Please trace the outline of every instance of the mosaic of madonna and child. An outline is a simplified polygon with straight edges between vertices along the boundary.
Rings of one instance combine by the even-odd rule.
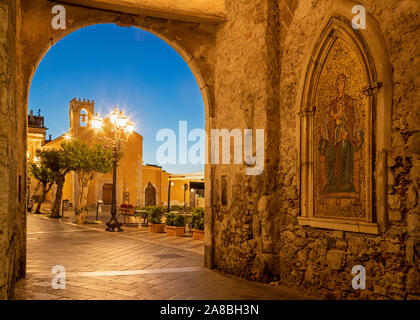
[[[366,218],[366,176],[368,161],[365,159],[367,155],[366,142],[366,102],[361,93],[364,80],[364,75],[358,59],[344,43],[339,43],[333,47],[322,72],[317,92],[317,105],[315,117],[315,216],[325,216],[355,218]]]

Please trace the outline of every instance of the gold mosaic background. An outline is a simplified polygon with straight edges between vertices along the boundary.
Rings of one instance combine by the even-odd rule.
[[[314,120],[314,194],[314,215],[326,217],[341,217],[365,220],[367,214],[366,193],[366,181],[367,167],[369,163],[367,159],[370,140],[366,133],[367,124],[366,117],[368,110],[368,98],[361,95],[362,89],[367,85],[366,74],[354,50],[346,43],[339,38],[333,45],[330,51],[323,67],[317,89],[315,102],[316,104],[316,110]],[[359,129],[364,137],[364,142],[358,152],[354,152],[354,181],[355,192],[326,192],[324,188],[326,184],[326,160],[319,148],[321,139],[326,136],[326,125],[325,121],[328,107],[337,95],[336,83],[337,77],[341,74],[345,74],[347,78],[345,90],[345,94],[352,96],[355,115],[357,111],[359,119]]]

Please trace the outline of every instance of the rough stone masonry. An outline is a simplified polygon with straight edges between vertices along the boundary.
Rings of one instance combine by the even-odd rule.
[[[419,153],[419,92],[416,88],[419,82],[419,26],[420,3],[413,1],[360,1],[378,25],[377,30],[388,55],[385,61],[373,61],[377,65],[388,63],[392,66],[392,86],[380,90],[389,90],[392,97],[390,144],[372,154],[373,170],[373,219],[379,226],[379,234],[371,235],[361,232],[315,228],[299,225],[301,188],[299,156],[299,103],[311,53],[321,28],[333,16],[339,16],[338,11],[350,13],[351,3],[343,1],[336,2],[337,13],[331,11],[333,1],[264,1],[244,3],[227,2],[228,22],[218,31],[217,46],[218,54],[216,74],[216,96],[218,103],[218,118],[223,125],[228,125],[233,111],[241,116],[239,120],[267,130],[266,169],[263,176],[252,178],[244,177],[239,169],[235,172],[216,167],[214,198],[219,199],[223,181],[227,181],[229,193],[227,206],[214,200],[215,238],[215,265],[221,270],[254,280],[286,284],[300,288],[313,295],[326,298],[420,299],[420,251],[419,244],[420,228],[418,195],[420,162]],[[367,290],[353,290],[351,285],[352,269],[356,264],[366,267],[367,279]],[[379,125],[373,128],[373,135],[379,137],[384,129]],[[378,193],[381,183],[386,192],[383,196]],[[381,207],[386,207],[382,216],[378,216]]]
[[[68,33],[90,24],[107,23],[139,27],[159,35],[181,54],[192,70],[202,91],[206,110],[206,130],[222,128],[265,129],[265,170],[261,176],[245,176],[245,165],[206,165],[206,265],[250,280],[289,285],[321,298],[342,299],[420,299],[420,207],[419,203],[420,167],[419,46],[420,4],[417,0],[385,1],[363,0],[357,2],[366,8],[368,22],[366,30],[352,30],[351,25],[353,1],[344,0],[270,0],[252,1],[226,0],[223,21],[187,21],[183,19],[145,16],[138,12],[100,11],[94,8],[67,5],[68,31],[55,31],[50,28],[51,3],[45,0],[0,0],[0,153],[0,298],[12,298],[15,279],[24,276],[25,254],[25,157],[27,94],[32,73],[49,47]],[[357,129],[344,125],[335,131],[337,144],[346,142],[353,159],[351,172],[367,195],[361,198],[356,192],[330,194],[320,200],[312,195],[320,186],[312,183],[327,169],[321,170],[318,154],[324,152],[323,145],[314,145],[326,131],[318,127],[321,111],[330,106],[322,101],[332,101],[328,117],[339,112],[340,97],[336,99],[335,80],[341,72],[347,77],[345,111],[340,121],[350,123],[346,113],[352,108],[359,113]],[[371,209],[365,218],[344,219],[338,210],[334,217],[306,214],[317,211],[303,208],[321,201],[340,206],[357,206]],[[351,285],[354,265],[363,265],[366,270],[366,290],[354,290]],[[361,74],[347,74],[338,61],[348,62],[353,58]],[[333,58],[325,48],[328,43],[339,53]],[[335,46],[334,38],[343,42],[341,49]],[[340,177],[339,170],[333,170],[334,177]],[[323,70],[319,61],[328,61]],[[340,149],[334,157],[339,160]],[[363,90],[354,89],[363,84]]]

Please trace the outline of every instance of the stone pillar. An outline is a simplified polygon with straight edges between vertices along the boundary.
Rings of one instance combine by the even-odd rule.
[[[300,158],[301,194],[301,215],[305,217],[313,216],[313,172],[314,168],[313,141],[313,126],[315,107],[311,108],[306,108],[299,113],[300,121]]]
[[[0,97],[0,120],[2,124],[0,131],[0,299],[10,299],[14,297],[14,286],[17,279],[25,275],[26,235],[26,224],[25,207],[27,175],[26,170],[26,110],[20,114],[16,100],[16,17],[16,1],[10,0],[0,0],[0,49]]]
[[[379,230],[382,233],[386,231],[388,220],[388,206],[387,204],[388,200],[387,196],[388,182],[388,164],[387,160],[388,154],[386,148],[381,150],[370,150],[371,154],[369,158],[372,158],[376,156],[376,163],[375,176],[373,189],[377,191],[375,192],[376,210],[376,221],[374,217],[369,217],[370,221],[369,222],[377,222]],[[362,91],[362,95],[369,97],[369,106],[377,106],[377,95],[383,83],[375,82],[366,87]],[[385,129],[381,127],[376,115],[373,119],[376,123],[372,123],[372,118],[368,120],[372,125],[372,131],[373,145],[377,147],[377,140],[378,132],[381,132]],[[371,114],[377,115],[377,110],[372,110]],[[376,151],[376,155],[372,152]],[[369,197],[372,198],[370,193]],[[369,190],[371,194],[372,190]]]

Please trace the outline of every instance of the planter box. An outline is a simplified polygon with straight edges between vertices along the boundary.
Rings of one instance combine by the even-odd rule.
[[[193,238],[194,240],[198,240],[203,241],[204,239],[204,230],[200,230],[194,229],[192,230],[193,232]]]
[[[139,225],[138,219],[137,216],[129,214],[124,214],[124,225],[134,227],[138,227]]]
[[[167,226],[166,228],[166,232],[168,236],[184,236],[184,232],[185,228],[183,227]]]
[[[165,224],[149,224],[149,226],[148,227],[150,232],[155,233],[164,233]]]
[[[123,208],[119,208],[120,215],[121,214],[130,214],[134,215],[134,209]]]

